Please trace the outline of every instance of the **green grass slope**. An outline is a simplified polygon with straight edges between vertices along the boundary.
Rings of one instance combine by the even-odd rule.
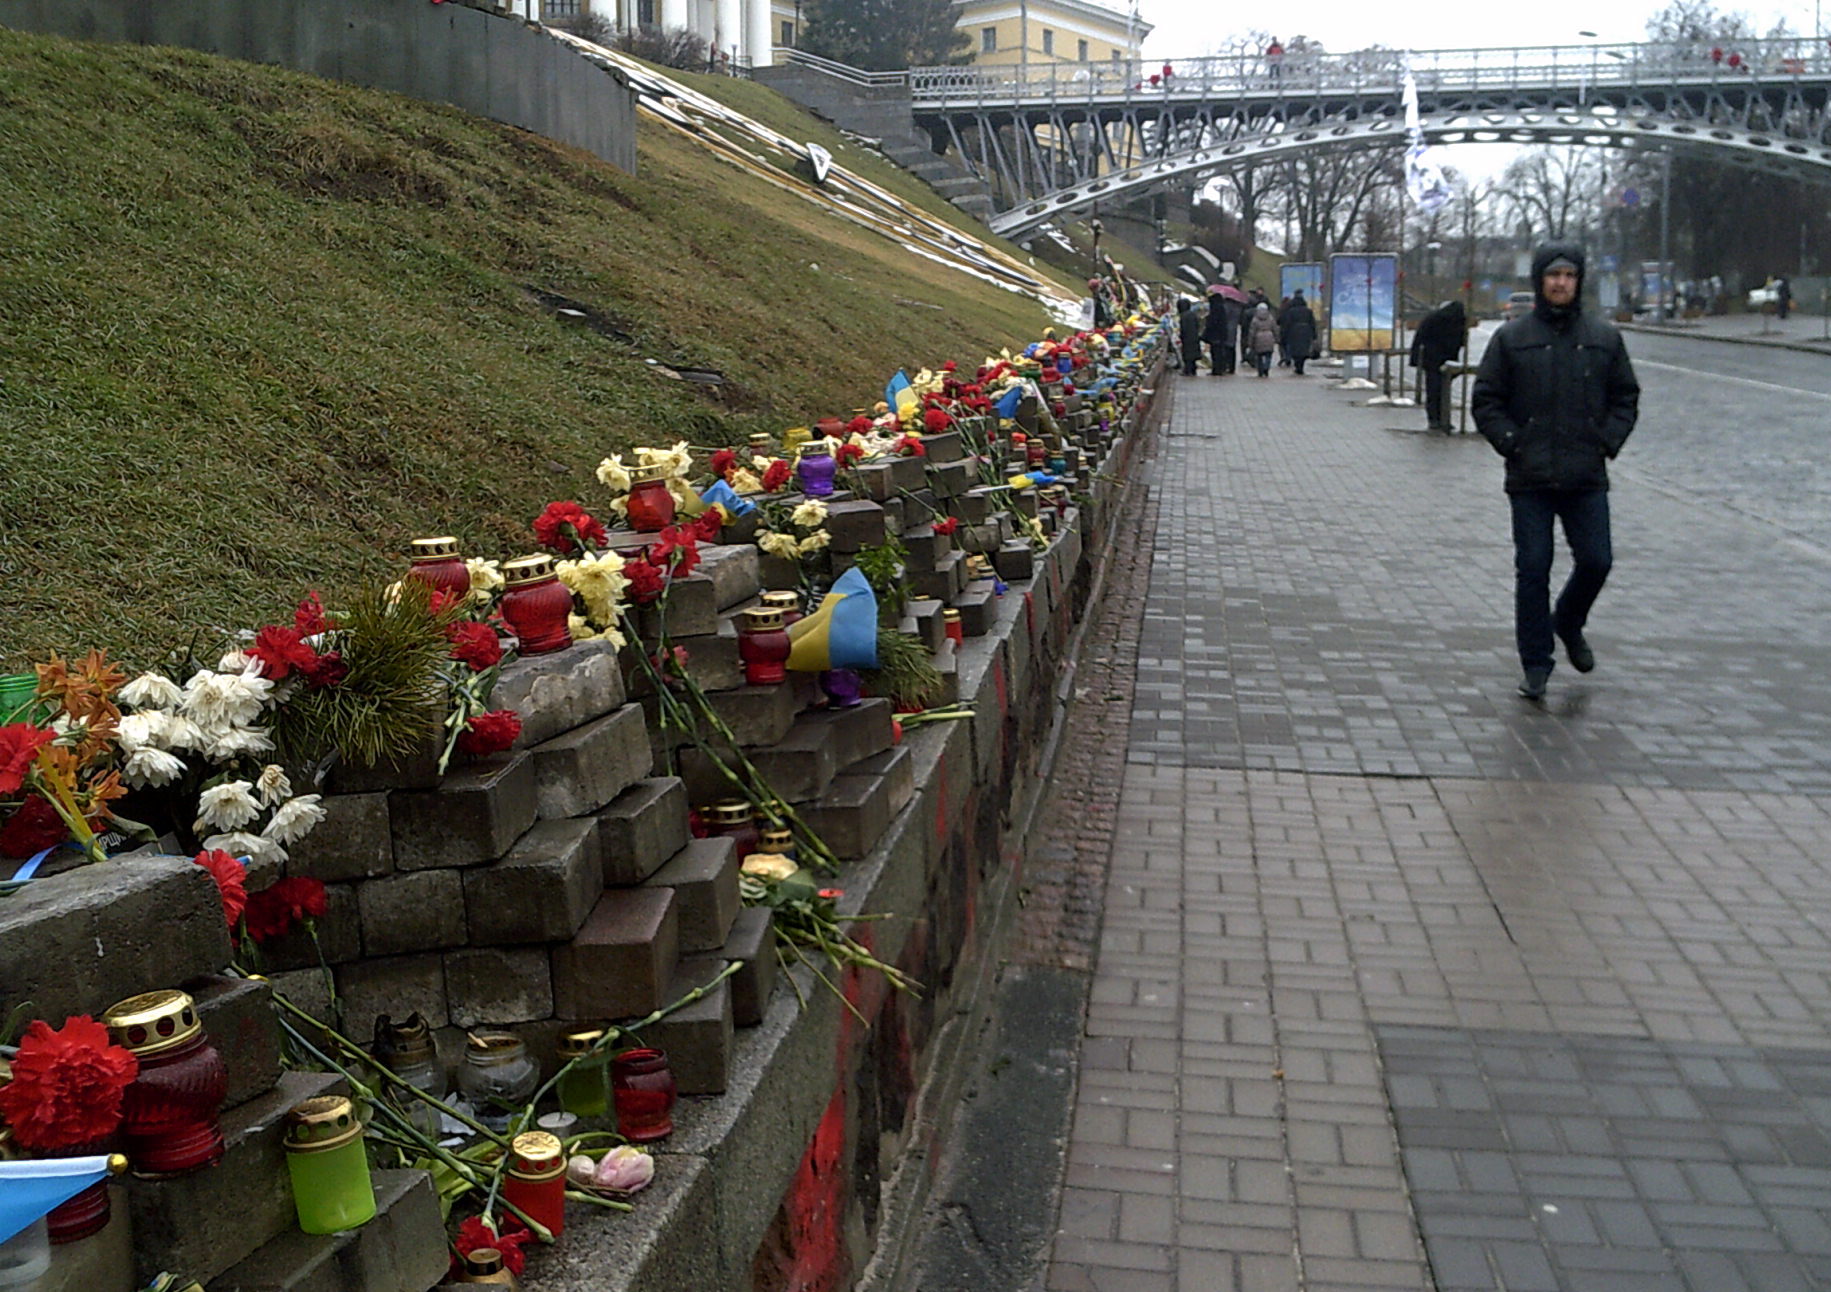
[[[604,501],[591,471],[606,452],[681,438],[711,446],[860,405],[897,366],[979,358],[1048,322],[1035,303],[918,258],[645,122],[634,177],[556,144],[445,108],[184,51],[78,44],[0,31],[0,504],[0,668],[97,644],[142,664],[199,628],[248,626],[280,614],[308,586],[336,593],[400,569],[409,537],[455,532],[473,553],[504,556],[529,549],[528,521],[552,498]],[[656,364],[716,368],[729,379],[721,399],[661,374]],[[596,326],[579,325],[541,306],[543,291],[586,304]]]

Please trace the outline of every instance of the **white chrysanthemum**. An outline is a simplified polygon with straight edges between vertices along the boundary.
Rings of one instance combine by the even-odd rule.
[[[760,477],[752,471],[740,467],[734,469],[728,481],[732,489],[739,494],[752,493],[759,493],[763,491]]]
[[[124,715],[117,725],[116,740],[123,751],[130,753],[146,748],[161,750],[169,746],[168,731],[173,720],[171,715],[156,709]]]
[[[628,469],[622,461],[621,454],[616,454],[601,460],[596,472],[597,479],[613,490],[627,493],[632,483]]]
[[[251,863],[258,864],[268,862],[283,863],[287,856],[285,849],[277,843],[258,834],[241,831],[214,834],[202,840],[201,845],[204,850],[220,850],[234,857],[247,857]]]
[[[290,844],[305,836],[325,818],[325,810],[321,805],[321,795],[312,794],[292,798],[280,806],[262,832],[263,836],[283,844]]]
[[[827,547],[831,541],[831,537],[828,531],[821,529],[814,532],[802,539],[798,545],[799,555],[810,555]]]
[[[119,701],[137,710],[174,710],[182,701],[182,692],[175,682],[162,674],[147,672],[127,683],[118,694]]]
[[[196,723],[181,714],[170,714],[166,716],[163,742],[166,748],[177,751],[202,752],[211,741]]]
[[[186,685],[182,705],[183,713],[204,729],[247,725],[257,718],[270,696],[273,685],[269,679],[243,673],[221,673],[201,669]]]
[[[213,762],[223,763],[242,756],[266,753],[273,749],[273,742],[264,729],[252,727],[230,727],[216,733],[204,752],[206,758]]]
[[[822,525],[828,515],[828,507],[818,500],[807,500],[794,508],[790,516],[791,522],[797,526],[811,529]]]
[[[671,448],[663,449],[642,446],[635,451],[643,466],[664,468],[668,477],[685,479],[692,471],[692,461],[688,443],[683,440],[675,443]]]
[[[791,559],[798,555],[799,545],[793,536],[772,531],[764,531],[758,534],[756,541],[758,547],[766,554]]]
[[[479,558],[468,558],[466,563],[470,578],[470,600],[481,603],[489,601],[495,592],[504,587],[505,581],[499,570],[500,563],[495,560]]]
[[[584,601],[588,617],[596,623],[605,624],[615,621],[618,604],[627,586],[627,580],[622,573],[624,560],[614,552],[606,552],[595,556],[587,552],[577,559],[558,563],[556,569],[560,582]]]
[[[279,803],[290,797],[292,792],[289,780],[282,765],[268,764],[262,770],[255,783],[255,787],[262,801],[269,806]]]
[[[152,746],[140,746],[130,753],[123,767],[123,775],[128,784],[135,788],[155,788],[169,784],[185,772],[185,763],[173,754]]]
[[[252,664],[257,671],[261,666],[259,659],[238,649],[224,654],[218,662],[217,671],[226,674],[244,674]]]
[[[751,460],[753,470],[760,476],[766,472],[772,463],[773,459],[766,455],[754,455]]]
[[[260,814],[260,806],[251,792],[251,783],[245,780],[234,780],[206,788],[200,796],[198,814],[195,827],[199,833],[205,829],[234,830],[255,820]]]

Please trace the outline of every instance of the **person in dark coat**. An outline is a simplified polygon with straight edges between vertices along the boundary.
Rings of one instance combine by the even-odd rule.
[[[1611,324],[1583,311],[1581,293],[1586,253],[1575,243],[1555,242],[1538,247],[1531,262],[1536,301],[1532,313],[1503,325],[1490,342],[1479,367],[1471,402],[1478,430],[1506,461],[1505,487],[1510,502],[1515,551],[1516,641],[1523,671],[1518,694],[1532,701],[1542,700],[1552,668],[1554,636],[1563,642],[1571,666],[1584,674],[1595,668],[1595,656],[1584,635],[1587,618],[1612,566],[1606,461],[1616,456],[1636,425],[1640,388],[1620,334]],[[1549,603],[1549,582],[1554,550],[1554,522],[1561,523],[1574,566],[1553,608]]]
[[[1441,367],[1462,353],[1467,333],[1466,311],[1460,301],[1450,299],[1425,316],[1415,333],[1410,355],[1410,366],[1422,368],[1425,379],[1425,402],[1429,429],[1447,431],[1451,429],[1451,412]]]
[[[1792,299],[1792,294],[1789,282],[1784,276],[1776,277],[1774,289],[1775,293],[1776,313],[1779,320],[1784,321],[1788,318]]]
[[[1249,292],[1246,300],[1240,304],[1239,324],[1240,340],[1240,356],[1247,364],[1256,366],[1249,340],[1249,336],[1252,319],[1258,305],[1269,301],[1260,289],[1254,288]]]
[[[1234,368],[1233,334],[1236,326],[1230,321],[1229,308],[1233,305],[1218,292],[1211,292],[1208,298],[1207,315],[1201,338],[1209,345],[1211,376],[1230,375]]]
[[[1184,297],[1179,299],[1178,307],[1179,339],[1182,358],[1182,373],[1186,376],[1195,376],[1201,352],[1204,323],[1203,312],[1195,300]]]
[[[1294,293],[1279,320],[1281,344],[1288,354],[1296,376],[1304,375],[1304,366],[1310,357],[1317,337],[1317,323],[1300,289]]]

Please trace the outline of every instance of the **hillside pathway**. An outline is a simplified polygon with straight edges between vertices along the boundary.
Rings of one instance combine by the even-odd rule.
[[[1420,410],[1359,408],[1324,375],[1182,379],[1148,479],[1155,532],[1116,825],[1048,1288],[1060,1292],[1365,1292],[1381,1288],[1734,1292],[1831,1286],[1831,551],[1674,485],[1709,468],[1697,436],[1666,436],[1692,398],[1676,368],[1649,385],[1642,428],[1615,469],[1616,570],[1590,628],[1600,667],[1587,677],[1560,667],[1543,707],[1514,696],[1508,523],[1498,460],[1478,437],[1425,436]]]

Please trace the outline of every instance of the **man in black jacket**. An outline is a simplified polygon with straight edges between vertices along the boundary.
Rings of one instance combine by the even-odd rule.
[[[1461,353],[1467,335],[1466,314],[1461,301],[1451,300],[1445,302],[1422,319],[1415,334],[1410,354],[1410,366],[1422,368],[1425,376],[1425,400],[1429,429],[1447,431],[1452,429],[1442,367]]]
[[[1572,242],[1541,245],[1531,261],[1536,302],[1532,313],[1503,326],[1490,341],[1478,371],[1471,402],[1477,427],[1506,461],[1505,487],[1511,504],[1516,568],[1516,638],[1523,671],[1518,693],[1530,700],[1542,699],[1553,667],[1553,635],[1564,643],[1570,664],[1581,673],[1593,669],[1596,661],[1582,631],[1612,564],[1606,460],[1615,457],[1636,425],[1639,387],[1619,332],[1611,325],[1582,311],[1581,297],[1585,252]],[[1574,567],[1553,608],[1548,601],[1554,541],[1554,521],[1561,522]]]

